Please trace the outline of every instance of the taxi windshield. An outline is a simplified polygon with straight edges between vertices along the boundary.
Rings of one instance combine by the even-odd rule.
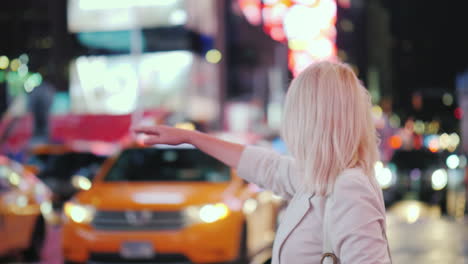
[[[137,148],[125,150],[119,157],[103,181],[111,182],[128,181],[132,182],[155,181],[159,182],[166,181],[189,182],[225,182],[230,180],[230,169],[226,165],[196,149],[178,149]]]
[[[90,170],[89,174],[90,173],[94,172],[104,161],[107,158],[102,156],[97,156],[93,154],[89,153],[78,153],[70,152],[72,153],[56,154],[41,154],[34,157],[35,159],[29,163],[37,165],[42,169],[39,174],[39,178],[45,178],[51,176],[60,179],[66,179],[70,178],[75,174],[86,174],[85,170]]]

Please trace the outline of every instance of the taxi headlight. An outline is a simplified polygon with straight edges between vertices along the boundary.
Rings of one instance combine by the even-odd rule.
[[[89,223],[93,220],[95,213],[95,208],[91,206],[87,205],[83,205],[72,201],[73,202],[69,202],[65,203],[64,208],[64,212],[66,217],[74,222],[79,223]]]
[[[188,222],[193,224],[194,223],[212,223],[220,220],[226,218],[229,214],[229,208],[225,204],[221,203],[214,204],[208,204],[200,206],[191,206],[185,209],[185,216]]]
[[[72,186],[78,190],[81,190],[86,191],[92,188],[92,184],[91,180],[81,175],[74,175],[71,180],[71,182]]]

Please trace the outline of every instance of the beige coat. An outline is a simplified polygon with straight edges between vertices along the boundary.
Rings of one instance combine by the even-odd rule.
[[[259,147],[247,147],[243,152],[237,169],[239,176],[264,188],[270,190],[288,200],[289,204],[278,230],[274,243],[272,263],[279,264],[320,263],[320,259],[323,252],[323,228],[322,224],[324,211],[325,198],[301,190],[302,184],[293,159]],[[346,170],[339,176],[334,188],[333,198],[327,201],[328,205],[329,238],[334,252],[340,260],[340,264],[376,264],[391,263],[385,235],[385,209],[381,190],[375,180],[365,175],[360,168]]]

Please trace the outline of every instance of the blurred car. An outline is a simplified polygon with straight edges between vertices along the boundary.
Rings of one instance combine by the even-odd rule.
[[[438,205],[444,213],[446,206],[446,195],[448,179],[448,172],[444,162],[446,158],[442,153],[433,153],[427,150],[399,150],[394,153],[391,161],[386,166],[381,163],[377,163],[376,168],[376,176],[378,181],[383,189],[386,206],[389,207],[399,201],[408,199],[421,201],[429,205]]]
[[[46,232],[46,224],[47,220],[53,220],[51,197],[51,191],[33,174],[20,164],[10,160],[4,156],[0,156],[0,256],[6,256],[19,253],[23,253],[27,261],[37,261],[42,248]]]
[[[151,263],[244,263],[248,259],[256,258],[259,263],[264,263],[269,259],[277,222],[277,215],[281,201],[271,193],[262,191],[255,185],[247,183],[237,176],[234,171],[217,160],[188,145],[175,146],[161,146],[150,148],[133,147],[125,149],[117,156],[108,160],[94,180],[91,189],[79,193],[64,206],[63,248],[64,257],[68,262],[77,263],[89,262],[94,263],[136,263],[140,262]]]
[[[37,167],[38,172],[37,174],[40,179],[45,182],[54,193],[54,198],[55,206],[61,208],[64,202],[72,197],[77,191],[77,185],[87,179],[91,181],[95,174],[102,164],[111,154],[115,152],[115,148],[112,144],[96,143],[78,142],[75,144],[64,144],[60,145],[50,144],[38,145],[31,150],[31,157],[28,163]]]

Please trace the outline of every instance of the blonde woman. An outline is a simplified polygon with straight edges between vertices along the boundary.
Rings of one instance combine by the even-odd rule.
[[[237,170],[240,177],[272,191],[290,201],[275,239],[272,264],[310,264],[317,263],[370,264],[391,263],[385,231],[385,209],[381,190],[374,178],[374,164],[378,159],[377,138],[370,110],[371,106],[369,95],[351,69],[344,64],[324,61],[311,65],[292,81],[287,94],[281,133],[292,157],[281,156],[270,150],[252,146],[247,146],[226,142],[203,133],[178,129],[166,126],[144,127],[137,128],[134,132],[147,134],[146,145],[189,143]]]

